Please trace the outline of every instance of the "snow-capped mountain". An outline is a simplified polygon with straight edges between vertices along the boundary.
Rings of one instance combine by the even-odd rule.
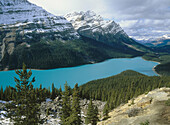
[[[26,0],[1,0],[0,3],[0,26],[1,32],[4,30],[8,31],[8,29],[12,29],[16,31],[17,31],[17,33],[28,35],[27,37],[32,37],[27,34],[29,34],[33,32],[36,33],[46,33],[53,32],[55,37],[69,39],[74,39],[80,36],[75,32],[75,31],[70,22],[68,22],[65,18],[60,16],[56,16],[50,13],[43,9],[43,8],[31,3]]]
[[[0,0],[0,52],[0,62],[4,57],[6,55],[10,55],[14,52],[15,48],[19,45],[23,45],[29,47],[30,47],[30,43],[34,42],[38,42],[43,39],[53,40],[57,39],[68,40],[78,39],[80,37],[79,35],[74,29],[71,23],[61,16],[56,16],[48,12],[41,7],[37,6],[38,5],[33,4],[26,0]]]
[[[102,61],[106,59],[117,57],[131,57],[138,56],[143,54],[143,49],[145,52],[145,47],[138,44],[133,40],[129,38],[119,25],[112,21],[106,21],[102,19],[103,18],[90,11],[72,14],[75,16],[69,15],[65,16],[73,23],[71,23],[65,19],[67,18],[60,16],[56,16],[48,12],[42,8],[25,0],[1,0],[0,3],[0,66],[0,70],[4,70],[21,68],[24,61],[29,68],[40,69],[45,69],[63,67],[73,66]]]
[[[107,21],[103,19],[100,15],[98,15],[92,11],[82,12],[82,11],[80,12],[76,12],[68,14],[65,16],[67,19],[68,20],[73,24],[74,28],[80,32],[83,31],[88,31],[86,30],[93,32],[101,32],[102,34],[106,34],[110,33],[114,34],[114,35],[118,33],[122,33],[122,34],[126,35],[126,34],[123,30],[118,24],[111,20]]]
[[[70,13],[66,15],[65,16],[66,19],[70,21],[79,34],[83,36],[89,37],[98,41],[104,42],[103,41],[107,42],[118,41],[118,39],[122,36],[129,38],[128,36],[120,26],[112,20],[107,20],[107,21],[103,19],[100,15],[98,15],[92,11],[82,12],[76,12]]]
[[[158,38],[153,38],[148,40],[142,41],[137,41],[140,43],[150,47],[157,47],[161,46],[170,45],[170,34],[166,34]]]

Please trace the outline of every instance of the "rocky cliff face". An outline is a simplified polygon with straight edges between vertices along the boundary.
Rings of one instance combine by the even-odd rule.
[[[158,89],[151,91],[148,93],[141,95],[134,99],[130,100],[129,101],[128,103],[120,106],[109,113],[110,118],[105,121],[99,122],[98,125],[139,125],[140,123],[144,123],[149,122],[150,124],[148,125],[169,125],[170,123],[170,106],[166,105],[166,101],[169,99],[170,99],[170,88],[161,88],[159,89]]]
[[[41,39],[52,39],[50,40],[59,39],[68,40],[75,39],[79,38],[79,36],[72,26],[72,24],[65,19],[66,18],[60,16],[56,16],[48,12],[42,8],[31,3],[26,0],[1,0],[0,3],[0,55],[0,60],[2,60],[5,54],[6,53],[10,55],[13,53],[14,49],[18,44],[23,43],[29,47],[29,43],[32,42],[38,41]]]
[[[40,69],[44,69],[64,67],[80,65],[89,63],[102,61],[106,59],[117,57],[131,57],[143,55],[144,53],[142,52],[144,47],[138,44],[128,37],[118,24],[113,21],[104,21],[101,17],[90,11],[72,14],[65,16],[73,23],[68,22],[64,17],[54,15],[48,12],[42,8],[31,3],[26,0],[1,0],[0,3],[0,70],[4,70],[21,68],[24,61],[29,68]],[[75,26],[73,28],[72,24]]]
[[[73,25],[74,27],[81,36],[85,36],[86,37],[91,38],[98,41],[103,42],[107,44],[112,45],[117,47],[121,46],[122,48],[124,45],[124,48],[127,47],[135,49],[139,51],[141,51],[141,50],[134,46],[135,42],[131,39],[128,36],[120,26],[112,20],[105,20],[99,15],[98,15],[92,11],[88,11],[86,12],[76,12],[65,15],[65,18],[70,21]]]
[[[118,35],[123,35],[127,37],[128,37],[126,33],[123,30],[118,24],[111,20],[107,21],[103,19],[100,15],[98,15],[92,11],[88,11],[86,12],[76,12],[68,14],[65,16],[73,25],[76,30],[82,35],[86,35],[97,40],[100,40],[100,36],[102,35],[104,36],[109,34],[114,36],[120,34]]]

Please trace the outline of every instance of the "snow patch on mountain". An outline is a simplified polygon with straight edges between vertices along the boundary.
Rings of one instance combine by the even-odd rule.
[[[69,20],[77,31],[86,31],[90,30],[92,32],[101,32],[103,34],[111,34],[115,35],[115,34],[119,33],[123,34],[127,36],[123,29],[119,26],[120,25],[114,22],[115,21],[109,20],[107,21],[103,19],[100,15],[98,15],[92,11],[88,11],[86,12],[80,11],[82,12],[76,12],[70,13],[66,15],[65,16],[66,19]]]
[[[170,34],[166,34],[161,37],[165,39],[170,39]]]
[[[68,33],[70,37],[69,39],[73,38],[79,38],[79,36],[77,32],[74,29],[71,23],[61,16],[56,16],[50,13],[43,9],[43,8],[31,3],[26,0],[1,0],[0,3],[0,29],[10,28],[14,28],[19,27],[26,33],[34,32],[34,31],[38,33],[53,32],[58,32],[59,34],[62,32],[66,32]],[[29,27],[32,26],[32,28]]]

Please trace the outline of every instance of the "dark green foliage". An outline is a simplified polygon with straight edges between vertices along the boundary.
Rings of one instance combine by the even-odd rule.
[[[160,64],[157,66],[156,66],[155,70],[157,70],[155,71],[162,75],[165,75],[170,76],[170,62],[166,63]]]
[[[1,85],[0,96],[0,100],[3,100],[4,99],[3,94],[3,89]]]
[[[122,103],[127,103],[128,100],[132,99],[132,98],[144,93],[160,87],[170,87],[170,77],[148,76],[138,73],[134,71],[125,71],[120,74],[110,77],[102,79],[92,81],[80,86],[80,96],[83,98],[91,99],[90,98],[97,100],[107,101],[105,111],[107,115],[107,110],[110,110],[118,106]]]
[[[37,124],[42,122],[40,119],[39,104],[37,103],[38,101],[37,95],[36,95],[34,90],[33,87],[32,83],[35,81],[35,77],[32,78],[32,80],[28,80],[31,78],[32,72],[31,70],[27,72],[27,69],[25,64],[23,64],[23,69],[21,70],[16,70],[16,73],[19,77],[19,79],[15,77],[16,87],[17,88],[12,88],[12,90],[15,90],[17,95],[16,96],[12,101],[11,103],[6,104],[7,112],[7,117],[8,117],[13,120],[14,120],[14,124],[19,125],[23,125],[21,124],[28,125],[32,124],[37,125]],[[10,89],[9,90],[10,92]]]
[[[156,72],[161,75],[168,76],[170,76],[170,52],[160,52],[162,53],[158,52],[160,53],[149,53],[143,56],[144,59],[152,61],[160,62],[162,64],[157,65],[155,68]],[[163,46],[162,48],[164,48]]]
[[[53,84],[52,85],[53,91],[50,91],[50,87],[49,89],[43,88],[42,87],[41,83],[39,88],[33,88],[34,94],[36,94],[36,95],[38,99],[38,103],[42,103],[40,102],[45,101],[46,98],[56,99],[54,98],[58,96],[61,97],[62,90],[61,88],[59,89],[55,88]],[[13,87],[7,86],[3,92],[3,89],[1,85],[0,96],[0,100],[9,101],[14,99],[17,98],[17,93],[15,89],[10,89]],[[71,94],[71,89],[70,92]]]
[[[52,83],[52,87],[51,98],[53,101],[55,99],[58,94],[60,97],[61,90],[56,89],[54,85],[54,83]]]
[[[170,99],[169,99],[164,103],[168,106],[170,106]]]
[[[73,90],[73,94],[71,93],[69,92],[69,88],[66,82],[65,86],[65,90],[66,91],[62,92],[62,102],[61,117],[61,124],[64,125],[81,125],[82,121],[81,120],[81,113],[80,102],[79,91],[78,84],[76,84]],[[71,101],[70,95],[72,94],[72,104]]]
[[[113,46],[108,45],[88,38],[83,37],[81,40],[68,41],[62,42],[58,40],[44,40],[44,39],[37,42],[30,42],[30,47],[25,46],[27,45],[22,45],[21,46],[19,42],[16,43],[16,47],[13,53],[10,56],[7,52],[2,61],[2,69],[3,69],[7,66],[9,66],[9,70],[10,69],[22,68],[22,62],[25,62],[28,68],[41,69],[46,69],[62,67],[76,66],[93,62],[98,62],[103,61],[110,58],[132,57],[139,56],[143,55],[144,53],[135,50],[124,45],[114,43],[116,44]]]
[[[108,116],[109,110],[108,105],[106,105],[103,110],[104,121],[105,120],[110,116]],[[107,102],[107,104],[108,104],[108,103]]]
[[[61,117],[61,124],[63,125],[67,125],[70,123],[69,119],[70,121],[69,117],[70,119],[71,111],[71,105],[69,93],[68,87],[67,83],[63,86],[65,86],[65,90],[62,94],[62,102]]]
[[[82,123],[81,118],[81,110],[80,103],[79,90],[78,85],[77,83],[74,87],[72,97],[73,95],[71,110],[70,122],[71,120],[70,125],[80,125]]]
[[[144,122],[140,123],[140,125],[149,125],[151,123],[147,120]]]
[[[98,110],[97,106],[96,106],[92,103],[92,99],[90,99],[90,103],[89,101],[86,117],[87,115],[86,119],[86,123],[88,124],[91,123],[91,125],[96,125],[98,120],[99,120],[98,117]]]

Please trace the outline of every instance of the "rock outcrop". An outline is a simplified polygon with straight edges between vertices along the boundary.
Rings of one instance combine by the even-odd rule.
[[[102,121],[97,124],[99,125],[139,125],[140,123],[149,122],[150,124],[151,125],[169,125],[170,123],[170,106],[168,106],[164,103],[169,99],[170,99],[170,88],[161,88],[149,92],[149,93],[138,96],[138,97],[131,100],[126,104],[120,106],[109,113],[109,117],[111,117],[105,121]]]
[[[60,117],[62,105],[62,100],[57,97],[54,101],[50,101],[42,102],[41,105],[41,117],[46,119],[48,121],[43,124],[44,125],[56,125],[60,124]],[[87,111],[88,105],[90,101],[86,99],[82,99],[84,100],[80,100],[81,112],[81,116],[84,123],[85,123],[85,119]],[[103,110],[106,103],[107,102],[103,102],[96,100],[93,101],[94,105],[96,105],[98,108],[100,116],[101,115]],[[50,115],[47,116],[47,110]]]
[[[1,33],[0,40],[0,61],[2,60],[5,55],[6,54],[11,55],[16,47],[17,46],[22,43],[24,43],[29,47],[31,42],[37,42],[41,39],[46,39],[50,40],[59,39],[67,40],[78,39],[79,37],[78,33],[75,31],[71,23],[61,16],[56,16],[48,12],[42,8],[25,0],[1,0],[0,3],[0,35]]]

